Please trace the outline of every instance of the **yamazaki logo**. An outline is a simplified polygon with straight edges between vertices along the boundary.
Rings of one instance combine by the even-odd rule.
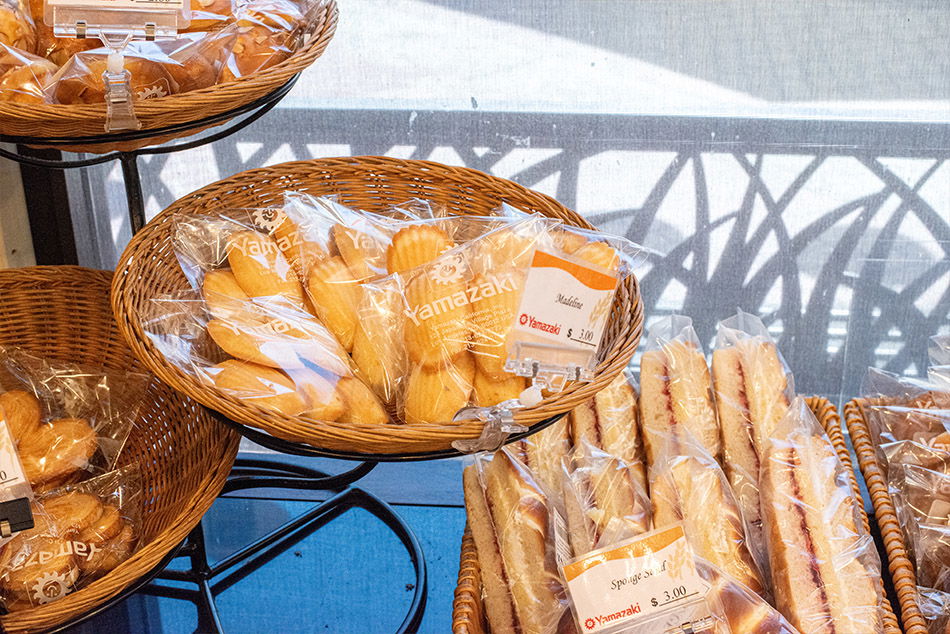
[[[519,318],[520,325],[525,326],[529,328],[551,333],[556,335],[560,335],[561,325],[559,324],[552,324],[540,321],[525,313],[522,313]]]

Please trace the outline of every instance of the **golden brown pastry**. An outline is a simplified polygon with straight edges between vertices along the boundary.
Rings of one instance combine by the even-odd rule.
[[[475,373],[475,363],[469,353],[460,356],[454,361],[433,369],[420,365],[413,368],[406,386],[403,416],[406,422],[423,424],[430,423],[450,423],[457,411],[469,404]]]
[[[279,370],[262,365],[231,359],[214,366],[220,370],[213,377],[216,387],[237,397],[244,401],[291,416],[295,416],[309,409],[307,400],[290,378]]]
[[[374,276],[378,270],[385,270],[385,259],[387,247],[371,236],[354,228],[347,227],[341,224],[334,224],[329,231],[334,246],[348,266],[357,280],[365,280]]]
[[[480,298],[471,305],[472,350],[475,354],[479,369],[488,376],[496,378],[504,378],[509,375],[504,369],[508,354],[508,336],[513,326],[524,286],[525,272],[514,269],[502,269],[496,272],[485,275],[476,275],[469,284],[470,291]]]
[[[105,99],[105,89],[103,74],[107,67],[107,54],[96,54],[77,55],[58,73],[53,89],[53,99],[55,103],[72,104],[86,103],[91,104],[103,103]],[[130,88],[134,99],[140,100],[167,96],[177,92],[177,85],[163,64],[149,59],[127,56],[125,60],[125,68],[130,74]]]
[[[34,27],[29,19],[18,9],[0,4],[0,43],[30,53],[36,53],[37,38]]]
[[[573,252],[573,256],[586,261],[608,271],[615,271],[619,268],[620,258],[615,249],[609,245],[603,242],[589,242]]]
[[[421,225],[411,225],[400,230],[393,236],[392,242],[387,251],[387,269],[390,274],[406,272],[436,259],[439,255],[455,246],[447,234],[441,229],[432,225],[423,224]]]
[[[43,88],[50,80],[57,70],[55,64],[46,60],[35,60],[30,63],[22,66],[11,68],[0,75],[0,101],[4,101],[20,103],[44,103],[48,100],[44,93]]]
[[[33,394],[20,390],[11,390],[0,394],[0,410],[14,441],[18,441],[38,430],[41,422],[41,412],[40,403]]]
[[[374,393],[359,378],[351,377],[343,377],[339,383],[337,389],[341,392],[345,408],[339,420],[345,423],[349,422],[364,424],[385,424],[391,421],[385,408]]]
[[[244,302],[250,301],[249,296],[243,290],[230,270],[226,269],[218,269],[206,273],[202,283],[202,295],[210,313],[218,319],[230,319],[240,315],[244,310]]]
[[[401,342],[391,340],[375,341],[369,336],[362,324],[357,323],[354,333],[354,341],[351,353],[353,361],[358,369],[360,377],[386,402],[391,402],[395,393],[397,380],[403,376],[404,359],[401,349]]]
[[[319,420],[328,421],[333,421],[342,417],[345,411],[346,405],[343,391],[339,388],[342,380],[340,375],[319,370],[312,367],[304,366],[285,370],[299,390],[305,397],[306,409],[301,415]]]
[[[227,25],[229,21],[234,19],[234,8],[232,0],[190,0],[191,20],[187,28],[182,32],[200,32],[209,31],[221,28]]]
[[[174,83],[174,89],[177,94],[212,86],[217,82],[218,69],[212,60],[205,57],[205,46],[199,45],[194,47],[190,47],[175,57],[175,62],[167,62],[162,65],[171,77]]]
[[[570,455],[572,447],[567,419],[562,419],[542,430],[509,445],[509,451],[528,467],[537,482],[550,498],[560,499],[563,485],[564,471],[563,461]]]
[[[243,290],[251,297],[282,297],[295,307],[304,307],[304,294],[301,282],[273,238],[256,231],[239,231],[228,237],[228,259],[233,275]]]
[[[855,521],[853,493],[848,485],[838,485],[834,472],[838,459],[829,441],[819,436],[796,434],[792,439],[773,444],[763,456],[761,486],[762,512],[768,539],[776,605],[794,626],[803,632],[833,633],[852,632],[870,633],[883,631],[881,603],[881,580],[878,573],[868,570],[856,556],[862,549],[873,548],[869,543],[862,543]]]
[[[124,528],[126,524],[120,513],[119,509],[115,506],[110,504],[102,504],[99,516],[82,530],[79,535],[79,540],[88,543],[101,543],[111,539],[119,535]]]
[[[652,464],[656,461],[659,451],[666,442],[679,443],[683,437],[682,429],[690,433],[705,450],[718,459],[721,452],[721,444],[715,408],[712,401],[710,376],[703,353],[691,341],[678,338],[663,344],[661,348],[644,352],[641,362],[641,382],[640,412],[648,460]]]
[[[99,545],[96,551],[92,553],[90,557],[84,557],[79,560],[79,565],[83,573],[92,578],[98,577],[114,569],[121,563],[130,557],[134,549],[137,539],[135,532],[131,524],[125,523],[119,534]]]
[[[547,545],[552,530],[549,524],[548,498],[521,466],[516,464],[505,451],[498,451],[483,470],[483,483],[479,482],[476,466],[467,467],[463,474],[466,508],[481,568],[484,578],[486,617],[493,632],[540,632],[557,631],[558,622],[564,615],[559,596],[562,592],[553,560],[549,555]]]
[[[510,374],[499,379],[493,378],[485,374],[480,368],[476,368],[473,385],[474,389],[474,404],[481,407],[491,407],[508,400],[518,399],[521,394],[527,387],[527,382],[525,378]]]
[[[34,23],[37,40],[35,51],[37,55],[48,59],[60,67],[66,64],[75,54],[103,46],[97,38],[78,39],[74,38],[59,38],[54,36],[52,27],[48,26],[43,19],[44,11],[44,0],[30,0],[29,3],[31,15],[34,16]]]
[[[238,26],[233,38],[228,38],[230,42],[230,52],[225,61],[219,76],[219,83],[229,82],[275,65],[287,59],[292,54],[294,45],[293,35],[287,31],[277,30],[261,25]]]
[[[354,275],[341,257],[336,256],[314,263],[306,279],[306,288],[310,299],[322,321],[347,351],[352,350],[358,318],[357,313],[362,295],[362,291]]]
[[[411,362],[433,369],[460,356],[468,347],[471,334],[470,322],[471,304],[466,301],[466,284],[462,281],[444,280],[431,275],[431,271],[423,271],[413,277],[406,286],[405,295],[407,306],[404,333],[406,351]]]
[[[80,533],[95,522],[102,513],[102,504],[97,496],[75,491],[65,493],[44,498],[42,502],[43,508],[56,523],[60,527],[66,530]]]
[[[84,419],[67,418],[54,420],[47,424],[40,425],[39,428],[21,439],[18,449],[20,459],[25,474],[35,489],[51,483],[61,484],[69,476],[85,468],[97,449],[98,443],[96,432]]]

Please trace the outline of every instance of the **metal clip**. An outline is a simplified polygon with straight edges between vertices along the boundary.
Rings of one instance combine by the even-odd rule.
[[[85,39],[87,35],[87,23],[84,21],[76,21],[76,37],[79,39]]]
[[[667,630],[665,634],[699,634],[709,631],[715,627],[716,621],[714,617],[708,616],[684,623]]]
[[[156,27],[155,23],[145,23],[145,39],[148,41],[154,41],[156,37]]]
[[[11,525],[8,520],[4,519],[5,520],[0,520],[0,537],[5,538],[12,536],[13,533]]]

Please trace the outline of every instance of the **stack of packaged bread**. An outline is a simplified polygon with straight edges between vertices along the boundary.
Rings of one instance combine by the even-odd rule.
[[[28,497],[34,527],[0,538],[0,605],[8,612],[49,604],[107,573],[131,556],[139,538],[141,495],[140,475],[136,466],[118,467],[120,454],[135,423],[138,399],[148,380],[143,374],[111,372],[70,364],[48,361],[17,349],[1,350],[2,372],[0,387],[8,388],[0,394],[0,412],[5,430],[0,431],[0,449],[8,460],[18,460],[31,490]]]
[[[918,604],[932,634],[950,633],[950,371],[950,336],[936,336],[931,339],[930,354],[931,365],[926,379],[902,377],[874,368],[869,369],[862,392],[866,403],[864,410],[879,462],[885,469],[890,497],[901,525],[908,554],[916,568]]]
[[[561,225],[559,221],[506,208],[500,216],[461,216],[417,200],[376,214],[345,206],[332,199],[288,193],[283,208],[222,211],[215,215],[184,214],[175,219],[175,250],[191,289],[153,298],[143,318],[147,334],[169,361],[193,377],[248,406],[315,421],[364,424],[451,425],[456,412],[468,406],[488,407],[517,398],[528,387],[525,379],[505,371],[513,327],[533,254],[541,249],[619,279],[631,274],[636,248],[622,239]]]
[[[883,632],[884,599],[879,559],[872,540],[859,517],[859,500],[833,445],[803,399],[794,395],[792,376],[761,320],[741,312],[720,323],[711,368],[689,319],[677,315],[660,320],[651,328],[640,363],[639,397],[632,377],[621,375],[608,388],[552,426],[491,454],[479,454],[463,474],[467,513],[482,575],[485,610],[491,632],[585,632],[572,618],[569,597],[557,564],[664,527],[680,524],[709,588],[705,599],[712,615],[698,631],[748,633]]]
[[[178,38],[154,42],[132,41],[125,51],[125,68],[130,74],[130,88],[134,100],[169,96],[232,81],[276,65],[289,57],[303,43],[307,25],[321,5],[319,0],[192,0],[190,25]],[[106,69],[109,51],[97,38],[74,39],[53,36],[53,28],[44,21],[44,2],[40,0],[0,0],[0,102],[82,104],[104,103],[105,89],[103,74]]]

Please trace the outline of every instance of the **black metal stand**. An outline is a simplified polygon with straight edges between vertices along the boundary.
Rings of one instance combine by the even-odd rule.
[[[412,531],[382,499],[351,485],[371,471],[379,460],[436,458],[444,455],[381,457],[314,450],[309,446],[285,442],[231,421],[213,411],[214,416],[262,446],[290,455],[321,456],[365,461],[348,471],[334,475],[275,460],[238,459],[221,495],[254,488],[275,488],[329,491],[333,494],[304,513],[217,562],[208,562],[203,525],[199,523],[184,542],[153,569],[119,595],[60,629],[65,629],[85,622],[137,592],[191,601],[198,607],[197,632],[223,633],[215,600],[215,596],[298,542],[351,509],[361,508],[376,516],[398,537],[408,553],[415,571],[413,599],[398,632],[417,632],[425,610],[427,586],[426,565],[421,546]],[[36,167],[59,170],[86,167],[118,160],[122,168],[132,234],[145,225],[144,199],[137,160],[139,156],[183,151],[211,143],[231,135],[254,122],[274,107],[296,83],[296,75],[279,89],[249,104],[222,114],[181,125],[146,131],[136,131],[79,138],[51,138],[0,136],[0,142],[17,144],[17,153],[0,148],[0,157]],[[186,142],[104,154],[77,160],[49,159],[31,156],[27,146],[62,147],[90,146],[140,140],[205,129],[228,121],[220,130]],[[195,584],[195,589],[172,588],[154,583],[155,578]],[[170,561],[186,556],[190,562],[189,570],[166,570]]]

